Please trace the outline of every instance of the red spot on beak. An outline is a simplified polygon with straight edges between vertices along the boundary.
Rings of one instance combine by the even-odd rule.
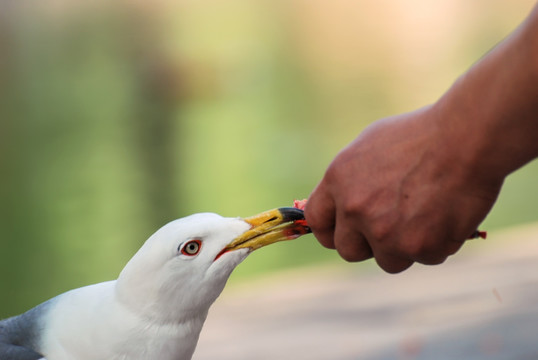
[[[302,210],[304,210],[307,202],[307,199],[302,199],[304,200],[294,200],[293,207]],[[308,228],[308,225],[306,220],[304,219],[302,220],[298,220],[294,221],[294,224],[296,224],[300,226]],[[306,231],[306,232],[300,234],[299,236],[305,234],[309,232],[310,231]]]
[[[224,254],[228,252],[229,252],[229,250],[225,248],[226,249],[224,249],[218,253],[214,260],[215,262],[218,259]]]

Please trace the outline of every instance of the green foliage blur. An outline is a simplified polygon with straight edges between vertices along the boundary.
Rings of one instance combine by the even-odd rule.
[[[168,2],[44,0],[39,2],[21,1],[0,1],[0,318],[18,313],[68,289],[115,278],[124,265],[150,234],[170,220],[196,212],[211,211],[227,216],[249,216],[271,208],[291,205],[293,200],[307,197],[336,153],[373,120],[434,102],[458,75],[516,26],[535,1],[439,1],[415,0],[396,4],[388,1],[330,1],[213,0]],[[236,271],[233,279],[241,279],[268,271],[324,261],[341,261],[335,253],[322,248],[310,234],[291,243],[281,243],[252,254]],[[487,230],[536,220],[538,165],[533,163],[509,178],[500,201],[484,225]]]

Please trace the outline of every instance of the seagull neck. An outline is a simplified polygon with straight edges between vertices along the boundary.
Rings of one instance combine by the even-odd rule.
[[[123,286],[122,282],[117,281],[115,291],[115,296],[119,304],[129,312],[146,323],[150,323],[160,326],[176,326],[179,324],[190,323],[195,324],[200,323],[200,328],[205,320],[209,309],[197,307],[196,311],[189,311],[180,305],[173,304],[171,305],[171,301],[165,301],[157,296],[151,296],[155,292],[150,291],[142,295],[138,292],[128,291],[133,289],[129,286]]]

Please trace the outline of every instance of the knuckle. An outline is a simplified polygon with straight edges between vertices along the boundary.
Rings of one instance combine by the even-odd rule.
[[[346,233],[343,238],[341,235],[336,241],[337,245],[337,250],[340,256],[345,260],[349,262],[353,262],[362,261],[371,258],[373,254],[370,246],[365,238],[357,232],[352,233]]]
[[[368,259],[372,257],[372,252],[367,249],[362,249],[352,250],[348,248],[337,248],[339,254],[345,261],[350,262],[357,262],[362,261]]]
[[[438,242],[427,237],[417,236],[406,242],[403,251],[406,257],[417,262],[428,265],[437,265],[443,263],[449,255],[444,250],[444,248]]]
[[[354,197],[349,197],[343,201],[341,208],[342,213],[345,218],[352,219],[359,219],[363,217],[366,211],[366,207],[364,203],[358,199],[352,198]]]
[[[380,265],[381,268],[386,272],[390,274],[397,274],[402,272],[410,267],[410,264],[409,266],[405,265],[397,265],[399,266],[390,265],[382,266]]]
[[[377,241],[381,243],[386,243],[388,239],[392,238],[393,230],[393,226],[391,222],[383,221],[377,221],[371,225],[370,230],[371,237]]]
[[[402,251],[405,255],[407,257],[411,259],[416,259],[420,258],[424,254],[425,250],[424,240],[422,238],[414,237],[404,241],[402,245]]]
[[[447,256],[446,255],[442,255],[440,256],[432,257],[430,258],[426,258],[419,262],[423,263],[421,264],[430,265],[439,265],[445,262],[447,258]]]
[[[319,243],[324,247],[328,249],[335,249],[334,241],[332,237],[320,234],[317,234],[314,232],[315,237],[317,238]]]
[[[376,261],[379,267],[383,269],[386,272],[392,274],[396,274],[401,272],[411,267],[414,262],[409,260],[405,260],[392,258],[376,257]]]
[[[428,239],[423,236],[417,235],[411,237],[407,237],[403,239],[400,244],[401,250],[405,257],[411,259],[415,261],[419,261],[429,254],[431,254],[433,250],[431,245],[428,243]]]

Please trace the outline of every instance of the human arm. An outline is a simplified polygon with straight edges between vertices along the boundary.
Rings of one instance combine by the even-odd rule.
[[[383,119],[372,124],[334,159],[323,178],[310,197],[305,210],[305,216],[315,235],[324,246],[337,249],[341,256],[348,261],[361,261],[373,256],[383,269],[392,273],[402,271],[415,263],[438,264],[457,251],[466,239],[478,226],[493,206],[506,176],[538,155],[538,5],[522,25],[456,81],[454,85],[435,103],[414,112]]]

